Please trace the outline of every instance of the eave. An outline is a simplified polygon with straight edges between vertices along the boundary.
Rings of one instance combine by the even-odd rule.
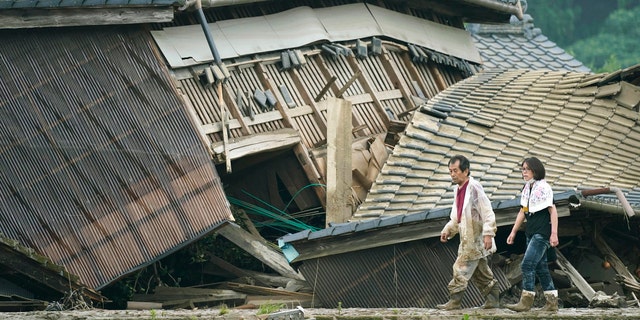
[[[313,233],[309,230],[281,237],[278,241],[283,252],[291,263],[333,255],[423,239],[437,237],[448,220],[450,208],[435,209],[420,213],[382,217],[377,219],[358,221],[336,225]],[[510,225],[514,223],[520,204],[520,197],[510,200],[496,201],[492,202],[493,208],[496,215],[497,226]],[[567,191],[553,195],[560,217],[570,216],[569,205],[576,205],[581,201],[578,193],[574,191]]]
[[[48,8],[26,8],[8,9],[0,10],[0,29],[12,29],[58,27],[124,24],[133,24],[156,23],[170,22],[173,20],[174,8],[171,6],[127,6],[115,7],[111,6],[109,7]]]

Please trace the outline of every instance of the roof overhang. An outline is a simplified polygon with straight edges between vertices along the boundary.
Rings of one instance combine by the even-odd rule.
[[[429,238],[439,237],[441,230],[448,221],[451,208],[441,208],[419,213],[384,217],[335,225],[325,229],[313,232],[307,230],[294,234],[284,236],[278,239],[278,243],[287,259],[292,263],[332,255]],[[497,226],[512,225],[516,219],[520,204],[520,197],[514,199],[491,202],[495,213]],[[554,194],[554,202],[557,208],[559,218],[570,216],[570,207],[580,202],[580,194],[572,190]]]
[[[434,51],[453,56],[470,62],[481,63],[481,58],[471,36],[466,30],[445,25],[368,4],[359,3],[333,7],[315,9],[308,7],[299,7],[275,14],[256,17],[219,21],[208,25],[221,59],[226,59],[299,47],[319,42],[332,42],[349,41],[377,36],[390,38],[424,47]],[[210,62],[214,60],[205,36],[200,25],[185,26],[168,28],[151,32],[160,49],[172,68],[186,67]]]
[[[6,9],[0,10],[0,29],[10,29],[33,28],[56,27],[103,25],[112,25],[153,23],[172,22],[174,15],[174,8],[171,6],[124,6],[120,7],[108,6],[107,7],[49,8],[26,8]]]
[[[388,0],[385,2],[401,4],[409,8],[431,10],[449,16],[462,17],[464,21],[475,22],[504,22],[509,21],[511,14],[522,20],[523,16],[522,8],[520,4],[520,0],[449,0],[445,1],[439,0]],[[202,7],[217,7],[248,4],[260,2],[284,2],[284,0],[201,0]],[[195,3],[195,0],[186,0],[186,7],[191,3]]]

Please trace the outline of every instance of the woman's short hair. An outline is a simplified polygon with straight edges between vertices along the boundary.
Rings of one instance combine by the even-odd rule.
[[[527,164],[529,168],[533,173],[533,178],[536,180],[540,180],[544,179],[546,175],[546,171],[544,166],[543,163],[537,158],[535,157],[525,158],[521,165],[524,166],[525,162]]]

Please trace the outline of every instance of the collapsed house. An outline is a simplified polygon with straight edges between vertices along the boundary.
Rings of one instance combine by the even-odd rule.
[[[3,95],[3,178],[2,191],[4,223],[0,230],[12,246],[9,253],[35,263],[30,272],[15,264],[3,263],[3,279],[12,284],[1,294],[9,300],[34,299],[50,300],[71,290],[85,288],[95,302],[106,299],[97,292],[121,278],[154,263],[206,235],[216,232],[243,248],[288,280],[305,280],[270,244],[275,235],[250,234],[234,224],[229,204],[247,210],[258,227],[278,229],[276,235],[310,228],[309,223],[292,223],[311,215],[315,224],[341,223],[352,220],[413,113],[443,90],[479,71],[492,58],[478,49],[485,41],[465,31],[464,23],[508,23],[511,17],[524,18],[519,1],[468,0],[415,2],[395,1],[339,1],[329,5],[321,1],[202,1],[200,9],[193,1],[152,0],[142,6],[138,1],[104,2],[44,2],[4,1],[0,6]],[[553,60],[565,52],[552,46],[540,51],[531,32],[523,34],[535,57]],[[72,288],[33,276],[51,266],[66,272]],[[496,51],[495,62],[509,53],[487,45],[485,52]],[[341,158],[331,149],[340,142]],[[30,249],[47,260],[33,259]],[[562,66],[582,68],[576,61]],[[237,275],[248,274],[227,265]],[[34,280],[38,285],[24,286]]]
[[[569,294],[578,288],[586,305],[597,297],[597,291],[631,297],[637,306],[638,274],[631,270],[638,270],[638,214],[640,210],[640,176],[634,169],[640,144],[639,106],[640,100],[640,65],[608,74],[591,74],[565,71],[492,69],[479,73],[448,88],[430,100],[416,112],[373,185],[366,199],[355,214],[353,222],[337,224],[323,230],[301,232],[280,238],[279,242],[285,254],[313,284],[319,303],[326,306],[336,305],[340,301],[344,307],[432,307],[448,298],[446,288],[456,255],[455,244],[439,244],[440,231],[448,219],[453,197],[447,161],[453,154],[464,154],[472,160],[471,175],[481,181],[494,209],[498,226],[509,226],[497,235],[498,249],[502,257],[494,257],[496,275],[503,290],[517,284],[518,277],[508,275],[519,268],[518,263],[507,263],[519,249],[508,247],[505,241],[519,208],[519,193],[523,185],[519,165],[527,156],[536,156],[544,160],[547,177],[555,192],[554,201],[558,209],[560,244],[558,255],[558,282],[564,285],[561,298],[567,302],[574,300]],[[467,306],[481,305],[483,298],[474,287],[462,302]],[[602,273],[610,268],[616,272],[603,284]],[[580,269],[592,264],[596,262],[598,270]],[[575,267],[564,255],[570,256],[577,263]]]

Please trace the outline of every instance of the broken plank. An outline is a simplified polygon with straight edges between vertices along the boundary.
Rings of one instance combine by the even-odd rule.
[[[223,236],[261,261],[266,264],[281,275],[295,279],[304,280],[303,276],[294,270],[281,252],[277,250],[262,237],[258,237],[246,231],[236,224],[232,223],[228,223],[216,232]]]
[[[595,295],[595,291],[576,269],[570,263],[558,249],[553,249],[556,251],[557,259],[556,263],[560,266],[562,270],[566,272],[569,277],[574,285],[578,288],[583,295],[588,301],[592,301]]]
[[[292,309],[298,306],[302,306],[304,308],[309,308],[313,307],[313,297],[311,296],[294,297],[290,296],[259,295],[252,295],[247,297],[245,301],[245,305],[252,305],[257,306],[266,305],[281,304],[288,308]]]
[[[172,300],[182,300],[186,298],[206,298],[212,300],[229,300],[244,299],[246,295],[232,290],[224,289],[191,288],[189,287],[170,287],[160,286],[155,288],[155,292],[152,294],[134,294],[131,300],[142,302],[160,302]]]
[[[136,301],[127,301],[127,309],[130,310],[145,310],[158,309],[162,309],[163,306],[162,303],[158,302]]]
[[[226,144],[223,142],[219,142],[213,143],[211,149],[214,154],[224,154],[226,145],[228,156],[231,160],[233,160],[257,153],[262,153],[268,151],[274,151],[292,147],[300,142],[300,136],[297,130],[293,129],[281,129],[281,130],[260,134],[256,134],[246,137],[234,139]]]
[[[605,258],[611,265],[614,269],[618,275],[624,279],[623,284],[626,288],[634,290],[640,289],[640,284],[635,278],[633,274],[628,270],[626,266],[618,257],[608,244],[604,240],[601,234],[594,232],[593,242]]]
[[[258,286],[237,283],[229,282],[226,283],[226,287],[232,290],[249,294],[264,295],[282,296],[295,297],[313,297],[313,294],[309,293],[295,292],[289,291],[282,289],[277,289]]]
[[[212,306],[221,304],[228,301],[233,301],[237,303],[243,303],[246,297],[235,299],[217,299],[213,297],[192,297],[194,298],[182,299],[168,300],[162,302],[162,308],[171,308],[175,309],[182,308],[195,308],[203,305],[208,306]]]

